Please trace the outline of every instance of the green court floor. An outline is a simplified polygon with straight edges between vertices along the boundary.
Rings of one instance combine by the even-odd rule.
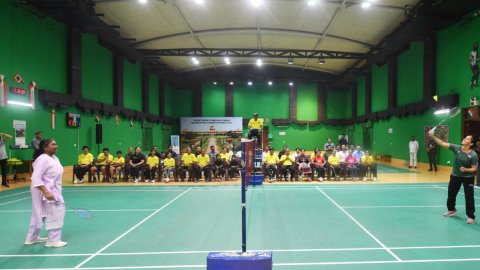
[[[446,184],[369,184],[347,185],[274,185],[250,187],[247,193],[248,250],[273,250],[274,269],[298,270],[303,269],[473,269],[480,269],[480,224],[466,225],[463,193],[458,196],[458,217],[444,218],[446,194]],[[209,251],[237,251],[241,249],[241,219],[240,188],[236,186],[179,187],[140,186],[96,187],[65,187],[64,192],[68,209],[63,239],[69,242],[68,247],[56,249],[46,248],[39,244],[31,246],[23,245],[30,218],[30,196],[28,188],[0,192],[0,269],[206,269],[206,258]],[[91,220],[85,220],[75,216],[73,208],[89,208],[96,216]]]

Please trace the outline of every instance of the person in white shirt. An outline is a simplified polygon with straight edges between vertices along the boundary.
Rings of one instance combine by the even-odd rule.
[[[417,164],[417,154],[419,147],[419,145],[414,136],[412,136],[410,141],[409,143],[409,147],[410,159],[409,168],[413,168],[412,167],[416,168]]]

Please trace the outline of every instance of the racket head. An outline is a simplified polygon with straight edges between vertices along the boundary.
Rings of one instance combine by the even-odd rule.
[[[94,213],[89,210],[85,208],[75,208],[74,211],[75,215],[79,217],[80,218],[90,220],[94,218]]]
[[[454,107],[450,109],[448,113],[448,117],[451,118],[452,118],[456,116],[461,112],[461,108],[459,107]]]

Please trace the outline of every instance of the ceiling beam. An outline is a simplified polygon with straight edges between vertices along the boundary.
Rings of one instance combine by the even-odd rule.
[[[175,56],[204,57],[251,57],[274,58],[312,58],[335,59],[364,59],[367,54],[352,52],[317,50],[271,49],[246,49],[238,48],[234,49],[212,48],[172,48],[170,49],[164,49],[140,50],[147,57]]]

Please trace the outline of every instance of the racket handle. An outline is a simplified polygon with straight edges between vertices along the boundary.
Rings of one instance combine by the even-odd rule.
[[[434,133],[437,127],[437,126],[433,127],[429,132],[430,133]]]

